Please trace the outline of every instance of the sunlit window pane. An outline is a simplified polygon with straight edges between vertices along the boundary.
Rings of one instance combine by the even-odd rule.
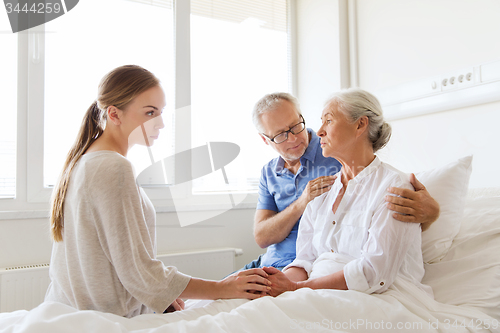
[[[289,90],[287,18],[286,0],[253,1],[191,0],[191,56],[192,70],[192,146],[196,147],[212,141],[226,141],[238,144],[241,149],[239,156],[225,168],[230,186],[225,185],[225,181],[221,170],[208,176],[194,181],[194,192],[215,191],[249,191],[256,189],[262,166],[277,154],[262,142],[251,120],[251,111],[257,100],[267,93]]]
[[[0,20],[0,43],[1,47],[0,58],[0,88],[2,99],[2,104],[0,128],[0,198],[14,197],[16,188],[16,139],[17,133],[16,129],[17,119],[17,71],[18,63],[17,59],[18,51],[18,34],[13,34],[8,20]]]
[[[77,6],[65,15],[46,24],[45,88],[44,177],[44,186],[53,186],[62,167],[67,153],[75,140],[85,112],[95,100],[100,79],[107,73],[118,66],[129,64],[139,65],[151,71],[160,79],[166,94],[167,106],[164,112],[165,128],[153,148],[154,161],[171,155],[174,143],[171,116],[174,107],[173,90],[173,17],[171,0],[144,1],[140,0],[86,0],[79,2]],[[146,148],[138,147],[131,149],[127,157],[134,163],[137,173],[152,163]]]

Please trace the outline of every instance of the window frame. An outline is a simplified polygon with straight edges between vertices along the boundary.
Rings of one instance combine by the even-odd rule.
[[[45,48],[45,24],[18,33],[18,79],[17,96],[18,102],[16,162],[16,192],[14,198],[0,198],[0,220],[5,219],[39,218],[48,217],[48,209],[52,188],[44,187],[43,177],[44,173],[44,102]],[[175,115],[174,119],[175,137],[175,152],[183,151],[191,148],[191,98],[190,29],[190,0],[173,0],[174,30]],[[167,188],[144,188],[145,192],[152,201],[158,213],[185,210],[218,210],[227,208],[222,199],[223,193],[191,194],[190,182],[176,186],[181,194],[179,200],[173,201]],[[296,0],[287,0],[288,58],[290,90],[293,94],[297,95],[297,53]],[[256,208],[257,193],[245,193],[242,202],[232,209]]]

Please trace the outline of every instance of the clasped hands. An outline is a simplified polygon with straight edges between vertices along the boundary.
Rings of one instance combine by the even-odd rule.
[[[275,297],[286,291],[292,291],[297,289],[297,283],[290,280],[284,273],[273,267],[266,267],[262,268],[255,268],[237,272],[232,274],[220,281],[216,281],[214,285],[214,295],[218,296],[214,298],[226,299],[239,298],[254,299],[269,295]],[[179,297],[169,306],[165,312],[179,311],[184,309],[184,302]]]
[[[251,282],[246,286],[251,288],[244,291],[251,297],[244,297],[246,298],[253,299],[269,295],[275,297],[287,291],[293,291],[297,289],[297,283],[291,280],[282,272],[274,267],[264,267],[262,268],[256,268],[243,271],[234,274],[235,277],[241,279],[246,278],[248,282],[251,280],[256,282]]]

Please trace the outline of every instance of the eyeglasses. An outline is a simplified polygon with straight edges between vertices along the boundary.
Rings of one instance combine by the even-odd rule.
[[[263,134],[268,139],[276,144],[279,144],[284,142],[287,141],[288,137],[288,133],[292,133],[292,134],[296,135],[302,132],[305,128],[305,121],[301,114],[300,118],[301,117],[302,121],[299,123],[293,126],[288,130],[280,133],[273,137],[274,138],[269,138],[267,135]]]

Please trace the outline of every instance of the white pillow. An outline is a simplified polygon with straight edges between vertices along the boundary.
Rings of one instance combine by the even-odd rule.
[[[497,253],[500,253],[500,188],[494,189],[481,189],[470,191],[466,200],[460,230],[446,256],[438,263],[425,265],[425,275],[422,282],[432,287],[436,301],[453,305],[475,307],[494,318],[500,318],[500,257]],[[474,195],[475,199],[470,197],[472,192],[481,196]],[[486,195],[491,192],[491,196]]]
[[[454,238],[460,230],[460,223],[467,194],[469,180],[472,169],[472,156],[466,156],[454,162],[438,168],[421,172],[416,174],[417,179],[424,184],[430,194],[440,204],[440,217],[427,230],[422,233],[422,247],[423,259],[425,263],[434,263],[439,261],[445,256],[449,249]]]

